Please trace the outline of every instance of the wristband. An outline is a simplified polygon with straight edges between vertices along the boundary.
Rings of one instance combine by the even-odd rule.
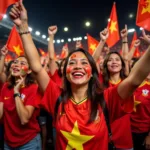
[[[123,41],[122,43],[129,43],[127,41]]]
[[[30,32],[31,31],[27,31],[23,32],[18,33],[21,35],[25,34],[29,34]]]
[[[14,93],[14,98],[19,97],[21,97],[20,93]]]

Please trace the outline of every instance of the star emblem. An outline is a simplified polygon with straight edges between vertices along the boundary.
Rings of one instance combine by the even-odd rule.
[[[141,14],[143,14],[147,12],[150,13],[150,0],[146,0],[145,4],[146,2],[146,7],[143,7]]]
[[[94,136],[85,135],[81,135],[79,130],[77,120],[74,124],[74,126],[72,130],[72,132],[68,132],[60,130],[61,132],[68,141],[68,143],[66,149],[66,150],[70,150],[74,149],[79,150],[84,150],[83,145],[85,143],[92,139]]]
[[[96,48],[96,44],[90,44],[90,48],[93,52]]]
[[[23,52],[20,47],[20,45],[16,46],[13,46],[13,48],[15,52],[17,55],[18,56],[20,56]]]
[[[111,33],[113,33],[113,32],[118,30],[116,28],[117,22],[115,21],[111,21],[111,24],[109,30],[110,28]]]

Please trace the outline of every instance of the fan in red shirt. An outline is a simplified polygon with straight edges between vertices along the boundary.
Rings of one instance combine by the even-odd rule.
[[[130,116],[131,116],[131,127],[133,139],[134,149],[137,150],[141,149],[144,150],[149,149],[150,145],[149,143],[150,139],[150,73],[147,77],[139,87],[135,90],[134,95],[134,110]],[[132,67],[138,60],[138,59],[134,61]]]
[[[103,94],[103,90],[99,84],[98,77],[98,73],[95,62],[91,55],[86,51],[82,49],[75,50],[70,53],[65,62],[63,74],[64,80],[64,88],[60,89],[58,85],[51,80],[46,71],[42,68],[37,50],[32,40],[31,34],[29,33],[27,34],[22,34],[21,38],[23,43],[26,54],[32,69],[36,76],[39,85],[43,92],[45,91],[44,96],[42,103],[46,110],[52,113],[56,120],[57,140],[56,149],[60,150],[71,149],[81,149],[88,150],[86,149],[107,150],[108,148],[108,132],[106,124],[102,110],[104,101],[106,102],[109,112],[110,122],[112,122],[124,115],[124,111],[128,112],[132,111],[133,100],[131,96],[134,90],[139,86],[150,70],[148,67],[150,62],[150,47],[148,50],[143,56],[143,58],[139,62],[133,69],[130,75],[125,79],[117,86],[104,90],[104,99],[102,99],[101,94],[98,100],[96,102],[95,95],[99,93]],[[18,26],[19,30],[23,32],[28,29],[27,14],[23,4],[22,2],[15,4],[10,13],[11,16],[18,16],[12,20]],[[61,93],[62,99],[58,107],[58,111],[55,109],[57,105],[57,100]],[[137,76],[139,72],[141,72],[141,76]],[[13,10],[13,9],[15,9],[15,15]],[[145,38],[147,37],[145,34]]]
[[[119,84],[125,79],[126,75],[125,76],[126,65],[120,54],[117,52],[109,52],[105,57],[103,63],[103,68],[102,72],[99,73],[99,80],[104,86],[106,88],[117,86]],[[122,117],[116,120],[111,124],[112,136],[113,141],[116,148],[120,150],[123,149],[132,149],[133,145],[132,143],[132,139],[130,123],[130,118],[129,114],[127,114]],[[100,32],[101,41],[94,54],[93,57],[95,60],[96,61],[98,57],[97,56],[98,54],[99,56],[101,52],[106,39],[107,39],[108,35],[107,29],[103,30],[105,31]],[[126,37],[127,36],[127,32],[124,32],[123,35],[121,30],[121,35]],[[125,30],[124,28],[123,30]]]
[[[38,145],[39,149],[41,147],[41,143],[40,134],[39,136],[40,129],[38,124],[37,117],[39,114],[39,106],[40,96],[38,93],[38,86],[34,82],[29,65],[26,58],[22,56],[22,57],[17,58],[13,63],[11,67],[12,72],[8,82],[5,83],[1,91],[0,100],[0,118],[2,118],[3,116],[4,122],[4,130],[5,128],[4,139],[5,142],[4,149],[10,148],[8,149],[17,148],[22,148],[27,147],[34,150]]]

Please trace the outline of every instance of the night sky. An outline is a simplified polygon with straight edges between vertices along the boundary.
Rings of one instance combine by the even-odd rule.
[[[56,38],[71,38],[75,37],[84,36],[88,33],[95,37],[95,36],[99,36],[99,31],[100,31],[107,26],[107,20],[109,17],[112,7],[114,1],[110,0],[63,0],[24,0],[24,4],[28,11],[29,21],[29,25],[35,30],[39,30],[42,34],[46,34],[47,36],[47,29],[49,25],[57,25],[58,27],[58,32],[56,36]],[[117,11],[119,23],[119,27],[121,30],[124,26],[124,24],[127,24],[129,28],[135,28],[136,13],[137,11],[138,0],[116,0]],[[84,24],[86,20],[90,21],[91,23],[91,27],[89,28],[85,27]],[[64,32],[63,29],[66,25],[69,29],[69,32],[67,33]],[[132,19],[128,17],[130,13],[134,13],[134,17]]]

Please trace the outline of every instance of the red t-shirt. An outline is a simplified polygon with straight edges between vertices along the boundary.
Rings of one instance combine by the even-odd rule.
[[[134,110],[132,114],[131,115],[131,126],[132,132],[139,133],[149,132],[150,130],[150,82],[146,81],[144,81],[136,90],[134,93]]]
[[[132,137],[131,130],[130,115],[131,114],[127,114],[118,119],[114,121],[111,125],[112,137],[114,144],[117,148],[124,148],[128,149],[133,147]],[[116,83],[111,83],[113,82],[109,81],[109,87],[113,87],[119,85],[117,84],[121,83],[121,80],[120,80]]]
[[[5,142],[12,147],[16,147],[21,146],[33,139],[40,131],[39,125],[37,119],[38,114],[39,116],[39,109],[37,103],[37,102],[40,97],[38,94],[38,86],[35,84],[33,84],[27,87],[21,88],[20,91],[21,97],[23,102],[26,107],[28,105],[36,107],[35,108],[35,109],[32,116],[29,121],[26,125],[22,125],[17,112],[16,107],[15,100],[13,96],[14,95],[14,91],[12,87],[12,89],[8,89],[8,85],[9,84],[5,83],[2,89],[1,94],[0,101],[4,103],[4,112],[3,116],[4,120],[4,130],[5,128],[4,136]]]
[[[100,107],[97,111],[97,116],[94,122],[88,124],[90,109],[90,100],[85,100],[79,103],[78,104],[73,101],[70,99],[68,99],[64,106],[65,112],[64,114],[61,114],[61,108],[62,105],[60,104],[58,112],[62,116],[56,122],[56,147],[57,150],[74,149],[82,149],[87,150],[91,149],[98,150],[107,150],[108,148],[108,132],[104,116]],[[107,89],[104,91],[104,95],[109,111],[110,121],[112,122],[119,118],[125,114],[124,111],[130,112],[133,108],[133,99],[131,98],[127,99],[121,104],[122,100],[118,94],[117,90],[117,86],[112,88]],[[49,84],[44,94],[44,96],[42,100],[42,105],[48,112],[52,113],[53,118],[54,116],[54,110],[56,102],[61,93],[61,89],[60,88],[56,83],[51,80],[50,80]]]
[[[54,74],[49,77],[59,86],[62,87],[62,78],[59,76],[58,71],[57,69]]]

